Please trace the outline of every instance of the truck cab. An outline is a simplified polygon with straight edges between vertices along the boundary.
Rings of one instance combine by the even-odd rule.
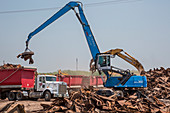
[[[35,88],[37,92],[42,92],[41,95],[43,95],[45,98],[45,100],[49,100],[52,97],[66,97],[68,96],[67,87],[67,83],[59,81],[56,81],[56,76],[52,75],[38,75],[36,79],[36,83]]]
[[[52,98],[59,97],[68,97],[67,84],[67,83],[60,81],[56,81],[56,76],[52,75],[38,75],[35,79],[35,90],[31,92],[28,93],[30,99],[31,98],[45,98],[46,101],[48,101]]]

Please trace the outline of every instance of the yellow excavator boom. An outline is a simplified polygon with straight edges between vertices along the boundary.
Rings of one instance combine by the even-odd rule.
[[[61,71],[61,70],[62,69],[58,70],[58,74],[61,75],[68,75],[68,74]]]
[[[107,53],[112,55],[116,55],[123,59],[124,60],[132,65],[141,73],[143,70],[144,72],[144,68],[140,62],[127,53],[122,50],[124,49],[112,49],[103,53]],[[120,53],[123,52],[124,52],[124,54]]]

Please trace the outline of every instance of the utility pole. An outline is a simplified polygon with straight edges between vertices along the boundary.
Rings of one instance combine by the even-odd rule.
[[[76,72],[78,69],[78,58],[76,58]]]

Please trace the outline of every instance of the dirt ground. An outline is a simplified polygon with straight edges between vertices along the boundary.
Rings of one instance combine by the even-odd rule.
[[[37,101],[29,100],[15,101],[17,104],[23,104],[25,108],[25,111],[29,113],[30,112],[35,112],[43,109],[44,108],[40,105],[41,103],[45,104],[43,103],[47,104],[51,104],[54,99],[51,99],[51,101],[46,101],[43,99],[38,99]],[[8,99],[4,99],[6,100],[0,100],[0,109],[1,109],[6,105],[9,103],[15,102],[13,101],[8,101]]]

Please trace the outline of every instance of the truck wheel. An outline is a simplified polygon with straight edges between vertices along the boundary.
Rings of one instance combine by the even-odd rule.
[[[6,99],[6,93],[2,93],[1,96],[0,100],[1,99],[3,100]]]
[[[2,100],[5,100],[6,99],[6,95],[5,97],[1,97]]]
[[[8,96],[8,100],[11,101],[15,100],[15,93],[13,92],[9,92]]]
[[[49,91],[45,91],[44,98],[45,96],[45,101],[50,101],[51,97],[51,93]]]
[[[22,100],[23,98],[23,94],[21,92],[17,92],[16,96],[16,100]]]

